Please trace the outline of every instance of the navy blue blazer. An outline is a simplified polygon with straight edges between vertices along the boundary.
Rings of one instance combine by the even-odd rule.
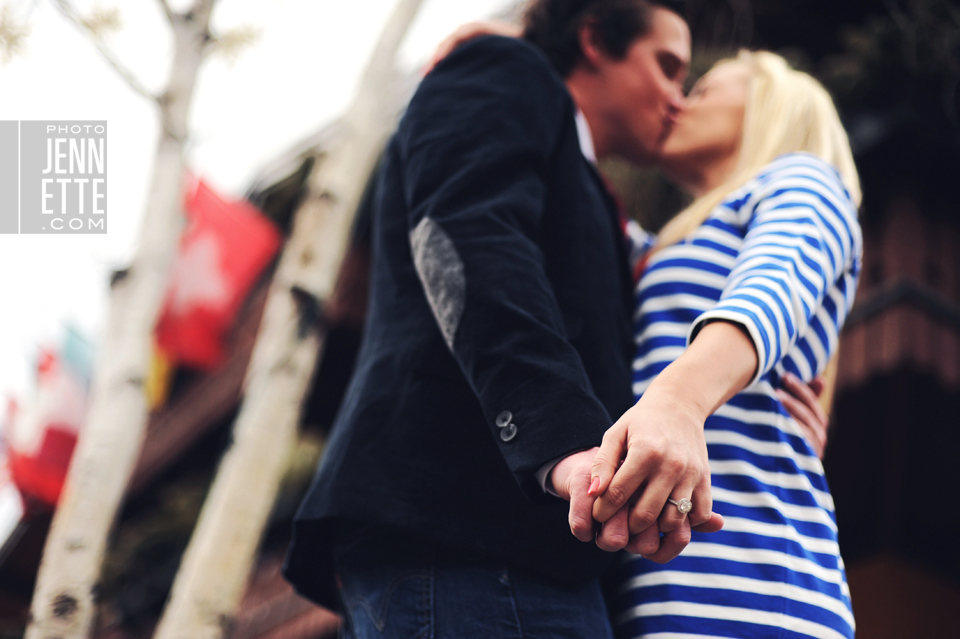
[[[331,529],[337,519],[392,526],[469,551],[497,557],[567,583],[582,582],[603,572],[613,556],[574,538],[568,529],[568,503],[542,492],[535,471],[560,456],[599,445],[606,429],[631,405],[631,284],[625,242],[615,206],[593,166],[581,154],[575,123],[575,107],[562,80],[539,50],[525,41],[491,36],[469,42],[440,63],[422,82],[387,149],[380,176],[374,218],[370,305],[357,364],[317,474],[298,512],[284,574],[302,594],[330,607],[337,605],[330,559]]]

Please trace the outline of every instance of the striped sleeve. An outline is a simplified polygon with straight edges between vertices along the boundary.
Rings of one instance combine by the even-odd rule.
[[[758,367],[752,385],[779,363],[805,332],[828,292],[859,258],[862,243],[856,210],[835,171],[820,159],[806,154],[801,156],[788,156],[775,163],[769,172],[759,177],[754,194],[746,203],[752,210],[744,241],[718,303],[694,322],[688,335],[688,344],[706,321],[720,319],[741,324],[750,335],[758,356]]]

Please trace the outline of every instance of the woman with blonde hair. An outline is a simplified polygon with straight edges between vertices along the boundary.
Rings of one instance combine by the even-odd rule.
[[[856,212],[860,201],[859,181],[848,140],[829,94],[810,75],[791,69],[782,57],[766,52],[745,52],[719,63],[697,83],[664,146],[660,164],[666,175],[697,198],[663,229],[650,252],[637,287],[635,390],[640,418],[683,427],[693,405],[694,423],[701,418],[711,469],[713,509],[724,516],[724,530],[708,536],[695,532],[681,556],[663,566],[634,555],[618,566],[608,601],[614,624],[620,637],[853,637],[854,624],[831,497],[817,453],[786,413],[780,387],[787,372],[807,382],[822,372],[837,349],[839,332],[853,301],[861,263],[862,241]],[[712,323],[739,328],[743,339],[733,341],[729,361],[691,362],[687,345]],[[725,376],[730,399],[717,408],[697,406],[697,390],[704,381]],[[604,444],[608,457],[617,458],[620,445],[614,432]],[[676,515],[669,506],[660,517],[662,531]]]

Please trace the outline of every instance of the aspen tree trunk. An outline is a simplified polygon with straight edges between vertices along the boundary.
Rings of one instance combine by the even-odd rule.
[[[198,0],[188,13],[171,16],[176,48],[167,90],[158,100],[163,122],[139,244],[131,265],[112,285],[108,322],[95,368],[90,410],[80,437],[45,547],[32,604],[26,639],[85,639],[90,634],[95,617],[95,591],[108,538],[141,447],[148,416],[143,387],[149,364],[151,337],[167,283],[168,273],[182,225],[181,200],[184,146],[188,112],[204,47],[209,39],[208,26],[214,0]]]
[[[343,134],[310,178],[308,198],[296,213],[293,231],[283,253],[273,280],[245,382],[245,397],[234,428],[234,442],[223,459],[182,562],[167,605],[155,635],[155,639],[219,639],[228,636],[295,440],[302,405],[324,337],[321,321],[322,305],[329,299],[348,241],[349,231],[365,185],[395,121],[395,110],[384,95],[396,79],[394,61],[396,52],[422,0],[400,0],[384,30],[352,102],[342,120]]]

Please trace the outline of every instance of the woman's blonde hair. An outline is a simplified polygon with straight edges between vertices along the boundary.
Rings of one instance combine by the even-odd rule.
[[[792,69],[781,56],[768,52],[741,51],[737,57],[720,61],[713,67],[734,62],[747,64],[752,73],[748,88],[738,161],[731,177],[693,202],[666,225],[658,236],[657,248],[668,246],[683,239],[695,231],[727,196],[745,183],[776,157],[787,153],[804,151],[816,155],[837,168],[855,205],[859,206],[861,198],[860,183],[847,136],[830,95],[816,79],[806,73]]]

